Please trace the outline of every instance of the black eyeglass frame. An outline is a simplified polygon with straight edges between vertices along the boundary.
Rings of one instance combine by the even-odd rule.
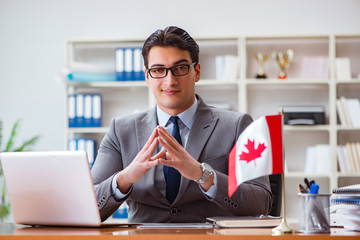
[[[197,63],[198,62],[194,62],[190,64],[178,64],[168,68],[162,67],[148,68],[147,71],[151,78],[158,79],[164,78],[167,76],[169,69],[174,76],[184,76],[188,74],[190,70],[190,68],[196,65]],[[187,73],[179,75],[174,73],[173,68],[178,67],[180,66],[187,66],[188,68],[188,69]],[[165,75],[161,77],[153,77],[151,74],[151,70],[156,69],[160,69],[165,69]]]

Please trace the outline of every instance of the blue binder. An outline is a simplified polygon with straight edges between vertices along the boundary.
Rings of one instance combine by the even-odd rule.
[[[125,69],[124,71],[125,63],[125,49],[123,48],[119,48],[115,49],[115,64],[116,80],[119,81],[124,81],[125,79]]]
[[[77,94],[76,97],[76,110],[75,123],[75,127],[84,127],[84,98],[83,94]]]
[[[69,94],[68,97],[68,126],[71,128],[76,126],[76,119],[75,121],[76,115],[76,95],[74,94]]]
[[[85,144],[85,150],[88,156],[88,159],[89,163],[91,169],[93,165],[95,160],[95,140],[93,139],[86,139]]]
[[[84,127],[92,127],[92,119],[93,111],[92,94],[84,94]]]
[[[133,80],[136,81],[140,81],[145,80],[144,67],[142,55],[142,48],[134,48],[133,50],[133,54],[134,62],[133,60],[134,68],[134,76]]]
[[[130,81],[133,80],[134,76],[134,70],[133,53],[133,49],[131,48],[126,48],[124,52],[125,57],[124,55],[125,63],[124,61],[125,79],[126,81]]]
[[[102,117],[102,96],[99,94],[92,94],[92,112],[91,123],[91,127],[101,127]]]

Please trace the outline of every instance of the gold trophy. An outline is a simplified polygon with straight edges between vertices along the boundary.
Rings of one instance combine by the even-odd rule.
[[[275,52],[275,50],[272,54],[272,58],[276,61],[280,68],[280,72],[278,76],[278,79],[285,79],[287,78],[286,69],[287,68],[290,66],[290,62],[291,62],[294,56],[294,52],[292,49],[288,49],[285,53],[281,52]]]
[[[264,63],[267,61],[268,57],[268,56],[261,53],[257,53],[255,56],[256,59],[259,65],[258,70],[258,72],[256,76],[257,79],[262,79],[267,78],[267,77],[264,71]]]

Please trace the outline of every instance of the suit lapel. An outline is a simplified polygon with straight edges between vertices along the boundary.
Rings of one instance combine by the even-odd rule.
[[[138,152],[142,149],[145,144],[153,131],[157,125],[156,109],[155,108],[151,109],[147,112],[147,113],[140,117],[135,120],[135,128],[136,132],[135,134],[137,138]]]
[[[135,127],[136,131],[138,152],[140,152],[143,147],[158,124],[156,112],[156,108],[152,108],[142,117],[140,117],[135,120]],[[157,199],[165,204],[169,204],[166,199],[161,193],[155,186],[155,167],[152,167],[141,179],[138,184],[140,184],[140,188],[145,190],[145,189]],[[159,152],[160,148],[158,145],[155,152]]]

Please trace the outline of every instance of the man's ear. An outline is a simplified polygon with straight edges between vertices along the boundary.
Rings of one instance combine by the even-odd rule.
[[[147,69],[143,70],[145,71],[145,79],[148,86],[150,87],[150,84],[148,70]]]
[[[201,74],[201,67],[200,63],[197,63],[195,67],[195,75],[196,73],[195,78],[195,82],[198,82],[200,80]]]

